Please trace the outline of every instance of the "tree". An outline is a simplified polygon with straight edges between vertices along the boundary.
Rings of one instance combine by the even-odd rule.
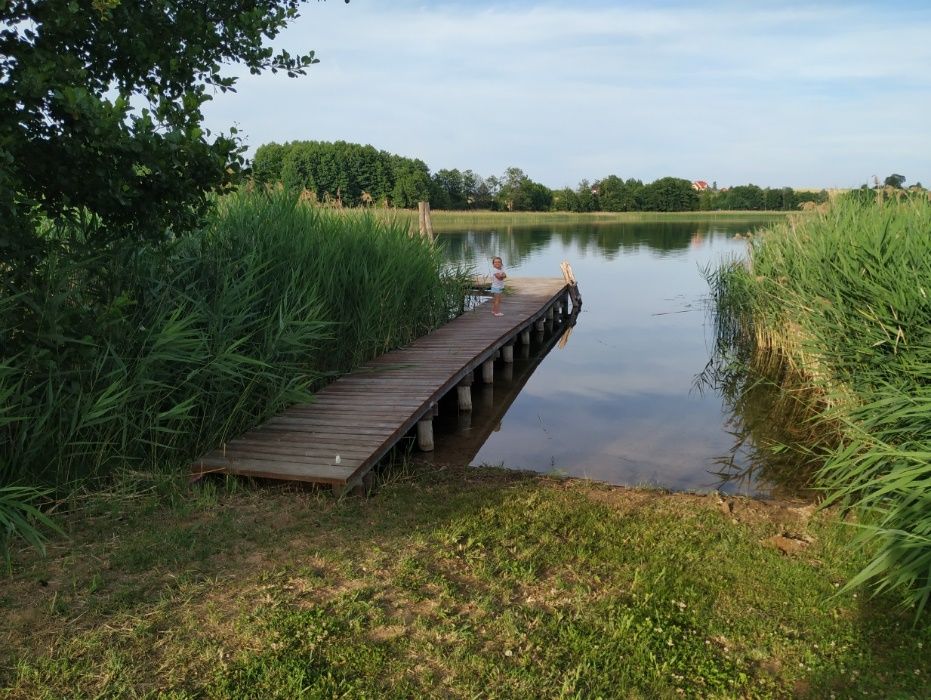
[[[526,191],[529,204],[528,208],[533,211],[546,211],[550,209],[553,201],[553,192],[543,184],[528,180],[523,189]]]
[[[553,197],[551,207],[555,211],[578,211],[578,199],[577,195],[573,189],[569,187],[565,187],[552,193]]]
[[[392,202],[394,206],[405,208],[416,207],[419,201],[428,199],[431,186],[429,171],[425,163],[421,161],[395,156],[394,173],[394,186],[391,197]]]
[[[699,202],[697,192],[693,189],[690,180],[672,177],[666,177],[656,180],[643,188],[643,208],[648,211],[663,211],[668,212],[697,210]]]
[[[741,185],[732,187],[726,194],[726,205],[728,209],[735,210],[761,210],[765,208],[765,196],[763,190],[759,187],[750,183],[749,185]]]
[[[521,197],[521,185],[529,179],[523,171],[517,167],[508,167],[500,181],[500,187],[497,194],[497,197],[503,209],[510,211],[526,209],[528,208]]]
[[[642,208],[642,194],[643,186],[642,182],[631,178],[625,181],[614,175],[610,175],[596,183],[598,194],[598,201],[602,210],[615,212],[638,211]]]
[[[493,209],[496,205],[497,199],[497,194],[501,184],[495,176],[490,176],[486,179],[478,179],[475,191],[474,207],[478,209]]]
[[[284,159],[290,150],[287,146],[275,143],[269,143],[259,146],[253,159],[252,170],[254,179],[260,183],[273,183],[281,180]]]
[[[906,179],[903,175],[894,173],[886,177],[884,181],[884,185],[898,189],[902,188]]]
[[[579,184],[576,191],[577,199],[577,207],[576,211],[583,212],[589,212],[597,209],[596,198],[591,183],[586,179],[582,179]]]
[[[253,0],[243,3],[217,3],[204,0],[162,0],[158,2],[132,2],[117,0],[8,0],[0,4],[0,248],[21,262],[39,256],[44,241],[35,233],[39,218],[92,214],[101,225],[94,228],[103,238],[92,243],[99,246],[120,238],[159,240],[170,230],[177,234],[196,223],[209,205],[209,192],[223,191],[233,183],[244,166],[243,149],[234,130],[216,136],[202,128],[202,109],[212,90],[233,91],[237,79],[222,72],[224,64],[243,63],[253,74],[268,70],[296,76],[318,61],[312,52],[294,55],[265,46],[297,15],[299,0]]]
[[[463,174],[457,169],[441,169],[434,174],[432,179],[435,186],[436,192],[431,205],[438,208],[463,209],[467,205]]]
[[[470,169],[462,172],[462,178],[463,194],[468,208],[473,208],[478,205],[479,185],[483,179]]]

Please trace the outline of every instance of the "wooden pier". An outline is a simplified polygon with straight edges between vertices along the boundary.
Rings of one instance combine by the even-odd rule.
[[[403,348],[384,354],[332,383],[317,393],[311,403],[294,405],[262,425],[204,455],[192,465],[195,479],[211,472],[329,484],[341,492],[359,485],[370,470],[396,443],[416,426],[419,447],[428,451],[433,449],[432,420],[437,411],[439,399],[452,390],[457,391],[459,411],[471,411],[471,385],[473,381],[493,382],[495,360],[510,364],[516,343],[530,344],[531,331],[542,331],[547,323],[561,323],[569,317],[570,297],[576,314],[580,301],[571,273],[564,272],[565,279],[531,278],[509,280],[510,293],[502,301],[503,316],[493,317],[489,304],[482,304]]]
[[[436,421],[455,434],[454,447],[447,449],[447,445],[440,443],[436,445],[435,457],[439,463],[471,464],[494,431],[498,430],[507,413],[539,366],[556,345],[563,347],[572,331],[575,320],[574,314],[551,328],[547,327],[545,331],[534,331],[532,347],[520,345],[515,348],[515,363],[497,368],[494,386],[476,386],[473,395],[475,406],[473,412],[460,412],[454,417],[441,414]],[[456,403],[446,400],[442,407],[454,409]],[[425,453],[426,459],[431,460],[430,453]],[[548,464],[540,467],[548,468]]]

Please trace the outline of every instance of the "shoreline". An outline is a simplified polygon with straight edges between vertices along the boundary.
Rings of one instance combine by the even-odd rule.
[[[712,222],[716,220],[731,221],[757,221],[783,218],[806,213],[802,211],[702,211],[674,212],[590,212],[582,213],[560,212],[504,212],[485,210],[478,211],[432,210],[431,214],[434,230],[438,233],[446,229],[472,225],[508,225],[557,224],[598,224],[664,222]],[[372,208],[368,209],[345,209],[346,212],[371,211],[376,217],[405,222],[416,228],[418,214],[417,210]]]

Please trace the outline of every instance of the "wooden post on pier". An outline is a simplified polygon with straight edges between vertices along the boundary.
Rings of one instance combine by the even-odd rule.
[[[502,351],[502,358],[504,363],[509,364],[514,363],[514,354],[513,352],[514,348],[513,343],[503,346]]]
[[[425,218],[426,228],[428,239],[432,242],[434,239],[434,234],[431,215],[431,210],[429,202],[425,202]]]
[[[571,266],[567,261],[563,261],[560,265],[564,279],[569,287],[569,295],[572,301],[573,311],[577,311],[581,308],[582,300]]]
[[[520,337],[521,344],[524,346],[529,346],[531,341],[530,336],[530,331],[528,327],[521,332]]]
[[[429,202],[425,201],[419,201],[418,205],[419,227],[420,235],[427,237],[430,241],[434,241],[434,236]]]

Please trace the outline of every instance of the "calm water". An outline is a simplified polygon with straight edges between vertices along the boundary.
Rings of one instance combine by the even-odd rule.
[[[502,372],[499,362],[494,387],[474,386],[474,414],[457,415],[455,405],[441,407],[434,461],[468,460],[472,465],[489,464],[586,477],[616,484],[651,484],[674,489],[710,489],[762,493],[769,489],[762,483],[724,483],[715,473],[735,447],[734,419],[726,403],[714,392],[696,390],[696,378],[707,365],[713,341],[705,306],[709,291],[700,271],[709,264],[744,253],[745,243],[734,235],[764,225],[758,222],[653,223],[510,227],[506,229],[445,232],[439,237],[450,258],[487,274],[492,255],[501,255],[511,276],[560,276],[559,261],[568,260],[572,265],[583,296],[583,310],[567,339],[551,332],[535,338],[530,350],[518,348],[515,366]]]

